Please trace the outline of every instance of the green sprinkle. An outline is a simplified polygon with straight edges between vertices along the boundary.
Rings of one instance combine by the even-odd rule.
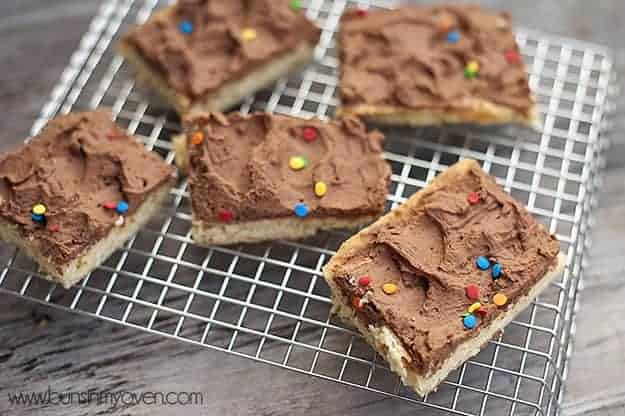
[[[300,0],[290,0],[290,5],[291,9],[296,11],[300,9]]]

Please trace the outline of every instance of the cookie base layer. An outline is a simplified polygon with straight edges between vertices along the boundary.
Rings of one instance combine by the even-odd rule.
[[[153,87],[165,100],[171,106],[181,115],[188,114],[227,110],[240,102],[246,97],[270,85],[282,77],[297,70],[313,60],[315,46],[306,42],[302,42],[292,51],[276,58],[255,70],[245,75],[240,79],[226,83],[210,95],[193,101],[171,89],[165,79],[147,63],[134,46],[122,41],[118,46],[118,51],[136,70],[138,79]]]
[[[0,221],[0,238],[5,241],[16,245],[39,264],[42,273],[42,277],[53,282],[61,284],[65,289],[69,288],[106,260],[109,256],[124,244],[128,239],[142,228],[161,207],[168,195],[173,185],[173,180],[154,190],[131,216],[124,216],[124,224],[111,230],[108,235],[89,248],[82,255],[60,267],[52,262],[33,247],[31,243],[20,235],[16,226],[5,221]]]
[[[396,125],[422,126],[447,124],[470,123],[481,125],[519,124],[538,131],[542,130],[542,124],[534,106],[527,115],[520,113],[510,108],[482,100],[472,100],[466,105],[466,109],[449,109],[445,110],[439,109],[432,109],[414,110],[406,108],[389,106],[377,106],[363,105],[343,107],[338,110],[339,115],[356,115],[368,120],[384,124]]]
[[[286,218],[266,219],[233,223],[209,223],[193,220],[192,225],[192,237],[195,243],[202,245],[229,245],[239,243],[249,243],[280,239],[299,239],[315,235],[318,231],[347,228],[355,228],[370,223],[376,219],[377,215],[365,215],[348,218],[327,217],[323,218],[300,218],[292,217]]]
[[[410,364],[412,360],[399,339],[386,325],[367,325],[357,315],[351,304],[336,284],[335,279],[339,277],[341,264],[347,263],[351,254],[358,251],[366,244],[359,233],[344,242],[337,253],[323,269],[324,277],[332,292],[334,311],[344,321],[355,326],[375,350],[386,359],[392,371],[399,375],[405,385],[410,387],[421,396],[435,390],[451,371],[457,368],[468,359],[480,352],[481,348],[521,312],[555,279],[561,274],[565,263],[565,255],[559,254],[556,264],[552,265],[552,270],[535,283],[525,296],[520,297],[514,304],[509,304],[506,310],[486,326],[481,328],[477,336],[460,344],[444,361],[440,368],[435,371],[424,374],[418,374]],[[467,173],[477,162],[470,160],[462,160],[438,175],[425,189],[435,190]],[[374,224],[377,228],[382,224],[388,223],[409,214],[410,209],[417,206],[424,194],[423,190],[418,192],[405,203],[388,213]]]
[[[412,388],[418,395],[423,396],[437,389],[449,374],[460,366],[466,361],[479,353],[484,346],[502,330],[560,275],[564,266],[565,256],[560,254],[557,266],[533,286],[528,294],[518,299],[516,303],[509,305],[506,311],[501,314],[487,326],[482,328],[476,337],[459,345],[456,349],[443,363],[437,371],[425,375],[416,373],[409,364],[411,360],[410,356],[392,330],[386,326],[367,325],[359,319],[349,301],[341,294],[340,290],[333,282],[333,276],[326,274],[326,280],[332,289],[334,306],[333,312],[345,322],[350,324],[357,328],[367,341],[377,352],[383,356],[393,372],[399,375],[404,385]]]

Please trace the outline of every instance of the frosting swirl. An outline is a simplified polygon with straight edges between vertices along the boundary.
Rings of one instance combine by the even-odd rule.
[[[216,90],[226,82],[238,79],[255,68],[282,54],[292,51],[301,42],[317,43],[321,31],[301,13],[290,8],[288,0],[180,0],[164,12],[157,13],[144,24],[133,29],[125,35],[124,41],[134,46],[138,51],[167,81],[170,86],[180,94],[191,99],[201,97]],[[181,31],[181,24],[187,25],[188,34]]]
[[[336,121],[305,120],[286,116],[260,113],[250,115],[213,113],[186,119],[187,140],[196,133],[200,132],[204,140],[198,145],[189,144],[189,179],[194,215],[198,219],[209,222],[217,221],[220,210],[228,210],[236,221],[253,220],[293,215],[294,206],[300,202],[306,205],[309,216],[344,216],[378,214],[383,211],[390,171],[382,156],[382,134],[376,131],[367,133],[363,124],[355,118],[347,118]],[[328,190],[320,197],[315,192],[315,184],[322,181]],[[305,167],[289,166],[292,158],[300,158]]]
[[[340,94],[345,107],[361,105],[404,107],[414,109],[462,109],[468,106],[470,100],[479,99],[509,107],[527,115],[532,107],[533,102],[524,65],[518,55],[518,48],[511,27],[510,16],[506,13],[493,13],[471,5],[420,7],[407,6],[392,10],[370,12],[365,16],[355,10],[348,10],[341,19],[339,38],[341,67],[340,74]],[[471,60],[478,64],[476,75],[467,77],[465,71]]]
[[[398,337],[413,359],[412,364],[418,372],[425,373],[435,370],[458,344],[476,335],[479,329],[504,312],[492,300],[496,293],[504,294],[512,304],[526,292],[555,265],[559,251],[559,242],[517,202],[501,189],[475,164],[468,174],[458,177],[437,189],[425,189],[418,203],[411,207],[410,214],[360,232],[364,247],[350,253],[340,266],[336,281],[345,297],[362,299],[362,307],[357,310],[358,316],[369,325],[387,325]],[[465,329],[461,317],[474,302],[482,302],[482,312],[474,329]],[[490,270],[481,270],[475,264],[479,255],[501,264],[501,274],[495,281]],[[398,290],[391,296],[384,293],[382,287],[387,282],[397,286]],[[357,284],[358,276],[368,275],[371,283],[365,288]],[[469,192],[477,192],[480,198],[476,204],[466,200]],[[479,294],[477,299],[470,299],[466,293],[469,286]]]

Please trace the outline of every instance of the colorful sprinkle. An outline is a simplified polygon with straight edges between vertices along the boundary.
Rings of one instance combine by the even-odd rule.
[[[108,133],[107,133],[106,137],[111,141],[118,139],[124,136],[123,135],[123,134],[117,131],[113,131]]]
[[[521,62],[521,57],[519,53],[515,50],[507,50],[504,55],[507,62],[511,64],[516,64]]]
[[[358,297],[354,297],[352,300],[352,304],[354,308],[359,309],[361,308],[361,299]]]
[[[468,315],[463,318],[463,324],[466,329],[472,329],[476,326],[477,322],[477,321],[474,315]]]
[[[371,282],[371,280],[369,276],[360,276],[358,280],[358,285],[364,287],[368,286]]]
[[[193,145],[197,145],[201,144],[204,138],[204,136],[202,132],[195,132],[191,137],[191,142]]]
[[[296,11],[300,9],[300,0],[290,0],[290,2],[289,4],[291,9]]]
[[[106,209],[115,209],[117,204],[116,202],[110,201],[106,201],[108,202],[105,202],[101,205]]]
[[[481,303],[477,302],[476,302],[469,306],[468,311],[470,313],[474,313],[474,312],[482,307]]]
[[[383,292],[388,295],[392,295],[396,293],[398,289],[397,285],[396,285],[393,283],[385,283],[382,287]]]
[[[193,30],[193,24],[188,20],[184,20],[179,23],[178,27],[180,32],[185,35],[190,34]]]
[[[59,225],[55,223],[53,224],[49,224],[48,227],[49,232],[54,233],[58,231],[59,229]]]
[[[45,205],[41,204],[37,204],[32,207],[32,213],[39,215],[43,215],[46,213],[47,209]]]
[[[487,315],[488,314],[488,310],[486,308],[482,307],[481,307],[475,311],[475,314],[483,317]]]
[[[499,263],[495,263],[492,267],[491,275],[493,279],[497,279],[500,277],[501,273],[501,266]]]
[[[309,212],[309,210],[307,206],[303,203],[297,203],[294,208],[294,212],[296,216],[302,218],[307,216]]]
[[[466,287],[465,288],[465,293],[467,297],[471,300],[475,300],[479,299],[479,287],[475,285],[470,285]]]
[[[31,214],[31,218],[34,222],[38,222],[40,223],[45,221],[45,219],[44,215],[41,215],[33,213]]]
[[[294,170],[300,170],[304,168],[308,165],[308,162],[306,158],[301,156],[294,156],[289,159],[289,167]]]
[[[257,36],[257,34],[255,30],[251,28],[245,28],[241,33],[241,38],[245,41],[249,41],[254,40]]]
[[[467,196],[467,200],[469,204],[473,205],[477,204],[480,200],[480,196],[478,192],[470,192]]]
[[[231,222],[233,219],[233,213],[230,211],[225,209],[221,209],[218,213],[218,217],[221,222]]]
[[[119,227],[123,226],[125,221],[124,217],[120,215],[115,222],[115,226]]]
[[[359,8],[358,10],[357,8],[356,14],[360,17],[364,17],[368,15],[367,10]]]
[[[125,201],[118,201],[115,207],[115,211],[116,209],[117,213],[122,214],[126,213],[128,211],[129,207],[128,203]]]
[[[476,263],[477,267],[481,270],[486,270],[490,267],[490,263],[488,259],[487,258],[483,256],[479,256],[478,258],[477,256]]]
[[[311,127],[305,127],[303,130],[303,138],[308,142],[310,142],[315,140],[317,136],[317,131],[315,128]]]
[[[465,78],[470,79],[476,76],[479,70],[479,65],[476,61],[472,60],[466,65],[464,72]]]
[[[447,42],[454,44],[458,42],[460,37],[460,36],[459,32],[454,30],[455,31],[452,31],[448,32],[447,37]]]
[[[493,303],[498,306],[504,306],[507,302],[508,300],[506,295],[502,293],[498,293],[493,296]]]
[[[316,196],[319,197],[323,197],[327,192],[327,186],[324,181],[319,181],[315,183],[314,190]]]
[[[452,19],[447,16],[441,16],[441,17],[437,19],[436,26],[436,30],[441,33],[449,33],[452,28],[453,24],[453,23]]]

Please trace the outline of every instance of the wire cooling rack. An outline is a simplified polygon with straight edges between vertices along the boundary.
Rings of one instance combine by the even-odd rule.
[[[609,51],[598,46],[530,31],[518,31],[517,38],[531,74],[531,86],[537,97],[544,125],[542,134],[513,128],[492,130],[462,128],[388,129],[385,156],[392,167],[392,181],[387,208],[402,202],[446,167],[463,157],[475,158],[559,238],[568,260],[565,274],[475,357],[451,374],[437,392],[421,399],[409,391],[355,332],[329,317],[329,293],[320,269],[347,236],[343,233],[326,233],[301,242],[280,241],[264,244],[203,248],[194,245],[190,237],[190,208],[185,180],[171,193],[168,207],[102,266],[69,291],[37,277],[37,266],[17,250],[3,246],[0,291],[170,337],[380,393],[434,409],[462,415],[553,415],[559,412],[574,325],[575,306],[583,269],[583,260],[608,123],[612,62]],[[142,89],[136,87],[128,67],[113,51],[117,36],[132,24],[146,20],[159,1],[108,0],[104,3],[31,131],[35,135],[50,117],[73,110],[110,106],[118,122],[170,162],[174,159],[169,138],[179,130],[178,118]],[[335,31],[342,9],[357,2],[312,0],[306,3],[308,16],[324,28],[314,64],[298,75],[278,81],[272,89],[248,98],[242,105],[240,111],[265,110],[303,116],[331,117],[337,104]],[[389,7],[389,2],[376,1],[374,6]],[[359,1],[358,6],[370,7],[369,2]]]

